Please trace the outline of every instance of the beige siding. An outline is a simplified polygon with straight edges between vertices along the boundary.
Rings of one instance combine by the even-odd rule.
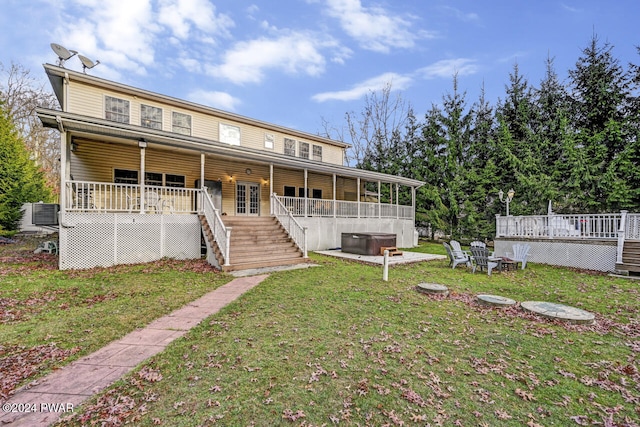
[[[243,123],[218,117],[213,114],[206,114],[200,111],[193,111],[186,109],[144,98],[131,96],[114,90],[107,90],[76,82],[72,80],[69,85],[69,112],[104,119],[104,97],[108,95],[127,100],[130,106],[130,124],[139,126],[141,121],[140,112],[142,103],[163,109],[163,131],[172,132],[172,111],[192,115],[192,136],[215,141],[219,141],[219,131],[220,123],[240,127],[241,146],[253,149],[276,153],[284,154],[284,138],[290,138],[295,140],[310,143],[310,157],[312,158],[313,145],[323,146],[323,155],[322,162],[343,165],[343,149],[333,145],[307,139],[301,139],[273,129]],[[273,149],[265,148],[265,137],[267,133],[272,134],[274,138]]]

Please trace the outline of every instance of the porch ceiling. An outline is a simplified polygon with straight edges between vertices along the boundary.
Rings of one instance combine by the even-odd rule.
[[[178,148],[224,157],[243,160],[254,163],[261,163],[293,169],[305,169],[309,171],[327,174],[334,174],[344,177],[360,178],[364,180],[374,182],[378,181],[414,187],[421,187],[425,183],[418,180],[338,165],[316,162],[275,153],[270,153],[242,147],[233,146],[215,141],[145,128],[138,126],[123,124],[96,118],[49,109],[37,108],[37,115],[45,126],[85,136],[95,135],[136,141],[143,138],[149,143]]]

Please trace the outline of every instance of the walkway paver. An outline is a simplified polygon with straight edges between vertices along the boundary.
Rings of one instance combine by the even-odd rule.
[[[237,278],[166,316],[155,320],[146,327],[132,332],[97,351],[78,360],[19,390],[4,404],[0,413],[0,425],[12,427],[28,427],[49,426],[76,408],[88,398],[106,388],[148,358],[164,350],[168,345],[209,316],[216,313],[223,307],[263,281],[268,275],[263,275]]]

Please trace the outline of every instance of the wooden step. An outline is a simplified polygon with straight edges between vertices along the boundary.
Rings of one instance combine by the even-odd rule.
[[[292,265],[303,264],[309,261],[301,256],[295,259],[291,258],[279,260],[259,261],[254,262],[238,263],[234,263],[230,266],[224,266],[222,271],[235,271],[251,269],[257,268],[272,267]]]

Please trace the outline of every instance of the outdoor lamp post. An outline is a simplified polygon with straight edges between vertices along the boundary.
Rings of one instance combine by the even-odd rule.
[[[509,205],[513,198],[516,192],[512,189],[510,189],[507,194],[507,198],[504,198],[504,193],[501,189],[498,194],[501,202],[506,203],[506,215],[509,216]]]

